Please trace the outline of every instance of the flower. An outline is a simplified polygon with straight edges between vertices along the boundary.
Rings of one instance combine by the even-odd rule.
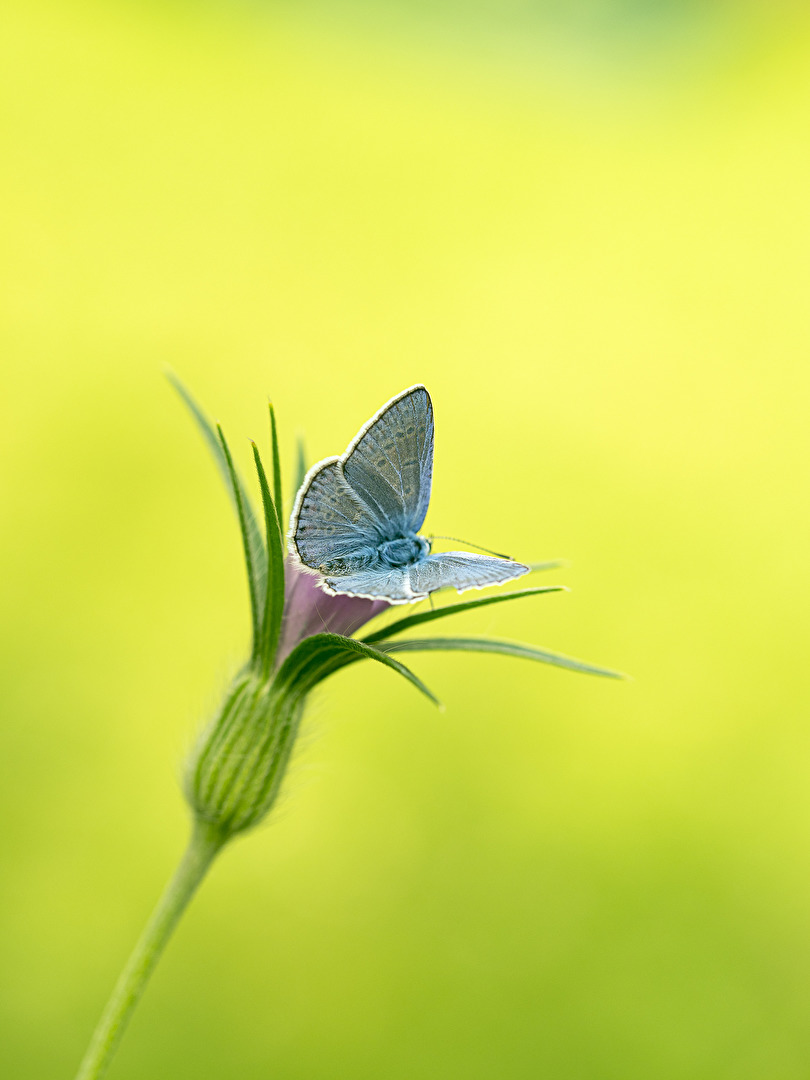
[[[254,826],[266,816],[276,800],[295,743],[307,695],[320,682],[347,665],[369,658],[397,672],[437,705],[439,701],[414,673],[391,655],[396,652],[445,650],[500,653],[534,660],[577,671],[616,678],[618,673],[528,645],[479,637],[399,638],[400,634],[422,624],[482,606],[562,590],[562,586],[534,587],[458,602],[406,615],[359,639],[354,636],[363,625],[390,607],[388,601],[325,593],[314,576],[285,555],[282,486],[274,410],[270,407],[272,469],[268,480],[258,448],[252,447],[262,500],[264,530],[260,526],[221,429],[213,427],[179,380],[169,375],[196,420],[221,469],[236,510],[241,532],[250,594],[253,635],[251,655],[233,681],[217,714],[199,738],[186,766],[185,793],[197,822],[218,833],[221,842]],[[558,564],[538,564],[533,569],[545,569]]]
[[[375,600],[339,594],[329,594],[320,588],[316,577],[311,573],[305,571],[297,561],[287,557],[284,564],[285,598],[280,638],[276,659],[277,666],[287,657],[294,647],[306,638],[320,632],[329,632],[350,637],[367,622],[391,606],[386,600]]]

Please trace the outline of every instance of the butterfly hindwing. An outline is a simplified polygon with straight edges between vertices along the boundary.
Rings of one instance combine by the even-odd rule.
[[[382,534],[389,538],[418,532],[426,516],[431,490],[434,433],[432,404],[425,387],[415,386],[392,400],[368,423],[351,445],[342,459],[344,477],[353,491],[371,511]]]
[[[336,593],[386,599],[395,604],[424,599],[431,593],[441,588],[454,587],[460,593],[468,589],[500,584],[519,577],[529,572],[529,567],[510,560],[463,552],[450,552],[429,556],[404,568],[370,568],[340,577],[326,577],[325,584],[329,590]]]
[[[333,593],[376,599],[384,599],[394,604],[410,602],[424,597],[415,595],[411,586],[409,574],[411,567],[397,568],[388,568],[374,567],[339,577],[325,577],[324,584],[327,590]]]
[[[511,560],[464,552],[448,552],[439,554],[432,554],[409,568],[411,588],[416,595],[426,595],[440,588],[455,587],[459,593],[471,588],[480,588],[490,585],[500,584],[528,573],[529,567]]]

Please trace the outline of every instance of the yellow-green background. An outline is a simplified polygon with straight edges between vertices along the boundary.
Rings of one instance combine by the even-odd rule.
[[[291,5],[32,2],[6,7],[0,34],[2,272],[0,774],[0,1074],[13,1079],[70,1077],[116,974],[183,845],[188,824],[176,782],[185,749],[245,652],[248,618],[237,534],[218,476],[160,369],[169,362],[227,429],[247,470],[247,437],[264,437],[264,397],[275,399],[291,473],[295,430],[305,430],[312,459],[342,450],[359,425],[394,392],[422,380],[434,395],[438,444],[429,526],[529,559],[568,557],[572,565],[547,577],[573,591],[460,617],[446,632],[483,632],[530,641],[628,671],[635,681],[615,684],[497,657],[410,656],[410,663],[447,704],[442,715],[391,673],[358,665],[317,693],[282,805],[269,825],[226,852],[178,931],[110,1073],[119,1080],[490,1080],[802,1080],[810,1074],[810,742],[807,663],[810,27],[796,5],[782,4]]]

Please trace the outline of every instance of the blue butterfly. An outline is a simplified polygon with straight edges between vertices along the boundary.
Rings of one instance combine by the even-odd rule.
[[[290,550],[305,567],[321,575],[321,587],[328,593],[405,603],[425,599],[431,592],[451,585],[460,592],[506,582],[529,572],[529,567],[507,559],[463,552],[432,554],[430,541],[418,534],[426,515],[431,491],[434,433],[432,402],[425,386],[415,385],[390,400],[363,426],[342,456],[324,459],[309,471],[297,495],[289,532]]]

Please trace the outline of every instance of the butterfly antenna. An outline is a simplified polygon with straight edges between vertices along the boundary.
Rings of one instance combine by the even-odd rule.
[[[461,538],[447,536],[433,535],[428,538],[432,541],[438,539],[451,541],[469,546],[493,556],[511,561],[515,561],[512,556],[496,552]]]

